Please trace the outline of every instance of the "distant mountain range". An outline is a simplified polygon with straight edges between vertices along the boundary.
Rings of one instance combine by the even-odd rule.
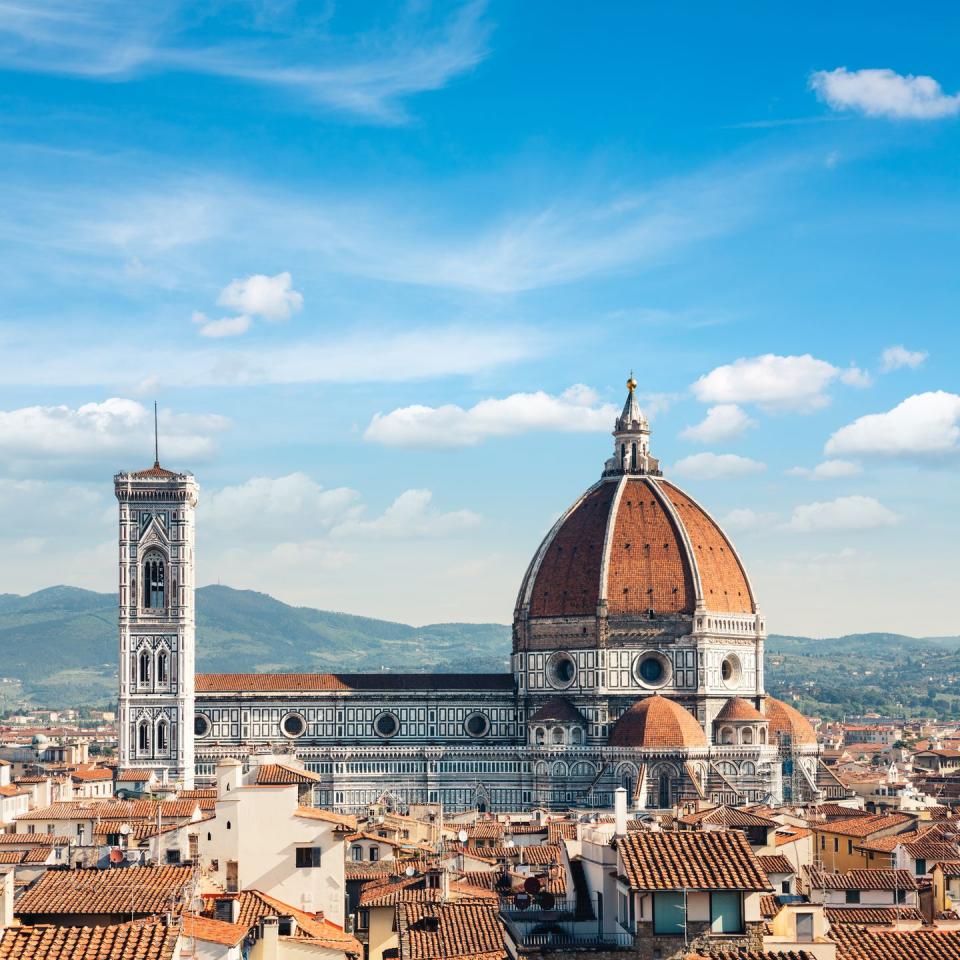
[[[395,622],[287,605],[266,594],[216,585],[197,589],[197,670],[218,672],[509,671],[510,626],[500,624],[441,623],[417,627]],[[874,709],[883,712],[960,716],[960,637],[913,638],[895,634],[871,633],[824,639],[771,635],[767,642],[767,688],[776,695],[795,697],[804,710],[832,717]],[[25,701],[51,706],[108,704],[116,695],[117,609],[115,596],[59,585],[25,596],[0,594],[0,710]]]

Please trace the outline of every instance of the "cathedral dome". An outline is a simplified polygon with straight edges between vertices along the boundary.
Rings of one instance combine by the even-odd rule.
[[[816,745],[818,741],[815,730],[809,722],[798,710],[786,703],[768,696],[765,701],[765,714],[770,726],[771,737],[775,737],[779,740],[785,735],[791,738],[792,745],[797,746]]]
[[[685,492],[661,476],[659,462],[649,455],[649,426],[635,403],[632,378],[627,404],[614,429],[615,456],[607,461],[602,479],[589,489],[563,514],[544,539],[527,570],[516,602],[517,623],[556,618],[600,616],[652,620],[690,618],[697,612],[751,616],[758,608],[745,570],[731,542],[707,512]]]
[[[742,697],[731,697],[725,704],[715,719],[715,722],[725,721],[732,722],[762,722],[767,719],[751,704]]]
[[[631,747],[657,749],[688,748],[706,748],[708,744],[704,731],[695,717],[673,700],[657,695],[653,695],[637,701],[619,718],[609,736],[608,745],[618,747]]]

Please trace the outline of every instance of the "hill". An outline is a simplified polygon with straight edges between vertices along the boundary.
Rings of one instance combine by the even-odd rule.
[[[416,670],[424,672],[509,670],[510,628],[504,625],[448,623],[415,627],[400,623],[288,605],[265,594],[215,585],[197,589],[197,670],[215,672]],[[107,702],[116,695],[117,611],[115,596],[58,585],[26,596],[0,595],[0,671],[11,683],[0,685],[0,708],[24,695],[35,702],[61,706]]]
[[[197,666],[199,671],[425,671],[508,671],[511,629],[505,624],[442,623],[416,627],[401,623],[288,605],[268,595],[216,585],[197,590]],[[889,633],[864,633],[826,639],[772,635],[767,640],[766,684],[772,695],[794,700],[805,712],[831,717],[874,710],[882,713],[960,717],[960,637],[915,638]],[[116,697],[116,596],[58,585],[26,596],[0,595],[0,671],[6,679],[0,686],[0,709],[24,700],[51,706],[107,704]]]

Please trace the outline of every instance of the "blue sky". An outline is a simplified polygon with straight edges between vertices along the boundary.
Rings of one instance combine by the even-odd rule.
[[[891,5],[808,5],[795,15],[754,5],[607,4],[586,14],[582,4],[299,4],[282,0],[143,5],[91,0],[0,0],[0,291],[1,589],[22,593],[57,582],[112,590],[116,566],[111,474],[152,460],[151,401],[161,404],[161,459],[200,479],[199,580],[264,590],[291,602],[410,621],[509,620],[522,571],[553,518],[599,475],[627,374],[634,369],[667,475],[695,494],[728,528],[747,563],[771,631],[821,635],[875,629],[921,634],[956,633],[952,596],[960,524],[955,475],[960,434],[957,364],[959,75],[953,43],[960,15],[945,8],[927,19]]]

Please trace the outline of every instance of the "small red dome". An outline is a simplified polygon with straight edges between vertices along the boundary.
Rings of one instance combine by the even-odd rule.
[[[716,718],[716,722],[722,721],[743,722],[762,722],[767,719],[751,704],[746,700],[740,697],[732,697],[726,702]]]
[[[676,702],[659,695],[653,695],[637,701],[618,719],[608,739],[608,746],[660,749],[707,747],[707,740],[704,731],[695,717]]]
[[[780,740],[784,735],[790,737],[793,745],[817,745],[817,734],[809,721],[795,708],[779,700],[768,697],[764,705],[766,718],[769,722],[771,735]]]

